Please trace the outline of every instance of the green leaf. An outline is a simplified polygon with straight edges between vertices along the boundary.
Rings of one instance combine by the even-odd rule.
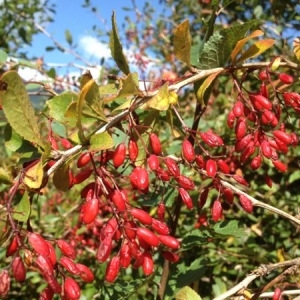
[[[186,250],[191,249],[198,246],[202,246],[204,244],[208,243],[208,238],[212,236],[211,235],[208,231],[204,230],[193,230],[187,234],[186,235],[183,240],[182,245],[182,249]]]
[[[69,30],[65,30],[65,38],[67,42],[70,46],[73,44],[73,40],[71,32]]]
[[[6,52],[4,52],[1,48],[0,50],[0,66],[1,66],[6,63],[8,56]]]
[[[14,71],[7,71],[2,77],[0,83],[0,97],[2,101],[3,110],[7,119],[11,126],[19,135],[23,137],[27,140],[43,148],[44,142],[39,131],[39,127],[32,104],[31,104],[21,77]]]
[[[69,166],[68,164],[64,164],[55,171],[53,177],[53,183],[55,187],[59,190],[63,191],[67,191],[69,188],[70,183],[69,178]]]
[[[113,147],[114,146],[114,142],[112,138],[108,132],[105,132],[101,133],[95,134],[91,137],[90,142],[90,146],[89,150],[92,151],[99,151],[109,149]]]
[[[54,97],[50,100],[46,101],[49,108],[49,114],[52,118],[58,122],[71,126],[74,126],[76,123],[76,115],[72,116],[66,116],[66,113],[71,103],[76,103],[78,96],[74,93],[70,92],[66,92]]]
[[[232,236],[238,238],[242,237],[245,235],[245,231],[243,227],[240,226],[238,221],[236,220],[233,220],[229,221],[224,221],[216,223],[213,227],[214,232],[218,234],[228,236]]]
[[[174,38],[173,42],[174,44],[174,53],[177,58],[178,59],[190,66],[191,46],[191,37],[189,27],[190,27],[189,20],[187,19],[180,24],[175,28],[174,33]]]
[[[51,68],[46,72],[49,77],[55,79],[56,75],[56,70],[53,68]]]
[[[5,168],[1,167],[0,168],[0,184],[4,183],[5,184],[12,184],[13,180],[13,177],[12,179],[11,175]]]
[[[30,215],[31,209],[29,196],[27,192],[28,191],[25,191],[20,201],[13,209],[14,213],[13,214],[13,218],[18,221],[23,222],[27,222],[28,219]]]
[[[116,22],[115,12],[113,12],[112,19],[112,30],[110,34],[110,46],[111,54],[113,58],[117,65],[124,74],[128,75],[130,72],[129,66],[125,56],[124,55],[123,50],[118,34]]]
[[[176,293],[175,298],[177,300],[202,300],[202,299],[193,289],[188,286],[186,286],[184,287]]]
[[[228,61],[233,50],[238,42],[239,41],[244,38],[245,34],[251,29],[259,24],[261,22],[258,20],[251,20],[243,24],[237,24],[221,30],[213,34],[205,44],[199,58],[199,63],[198,67],[205,69],[208,69],[217,67],[221,67],[225,66]]]
[[[6,208],[2,205],[0,205],[0,247],[6,241],[9,236],[10,230],[10,224],[8,218],[8,214]]]
[[[168,89],[168,84],[167,83],[160,87],[158,91],[158,92],[154,97],[153,95],[152,99],[147,102],[147,106],[153,109],[155,109],[161,111],[165,111],[169,109],[170,104],[175,104],[177,101],[178,100],[173,97],[176,95],[178,95],[174,92],[169,92]]]
[[[37,150],[29,141],[25,140],[13,130],[9,123],[5,127],[4,131],[4,135],[5,143],[6,148],[13,152],[24,153],[37,151]]]

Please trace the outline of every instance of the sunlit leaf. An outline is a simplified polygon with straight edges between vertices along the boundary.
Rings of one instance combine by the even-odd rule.
[[[178,300],[200,300],[202,299],[193,289],[188,286],[186,286],[184,287],[176,293],[175,299]]]
[[[231,54],[231,59],[233,63],[235,61],[238,54],[242,49],[246,43],[248,41],[256,37],[263,35],[263,32],[260,30],[255,30],[255,31],[250,34],[250,35],[243,39],[237,42],[237,43]]]
[[[27,94],[22,78],[14,71],[8,71],[2,76],[0,84],[0,97],[2,100],[2,107],[7,119],[11,126],[19,135],[23,137],[27,140],[42,147],[43,147],[44,142],[40,135],[38,122],[32,105]]]
[[[43,165],[42,160],[39,160],[39,161],[28,169],[27,170],[24,177],[23,182],[25,185],[32,189],[36,189],[40,188],[41,184],[42,184],[44,172],[43,169]]]
[[[237,63],[241,63],[250,58],[253,58],[258,56],[267,50],[274,45],[275,41],[276,40],[270,39],[266,39],[258,41],[253,45],[251,46],[246,51],[242,53],[240,57],[238,58]]]
[[[69,30],[65,30],[65,38],[67,42],[70,46],[73,44],[73,40],[71,32]]]
[[[300,38],[295,38],[293,42],[293,50],[295,55],[299,62],[300,60]]]
[[[282,59],[281,56],[279,56],[275,58],[271,64],[271,69],[272,71],[276,71],[280,65]]]
[[[20,201],[13,209],[13,218],[18,221],[23,222],[27,222],[28,219],[30,215],[31,209],[29,197],[27,191],[25,191]]]
[[[169,107],[171,104],[175,104],[177,101],[177,94],[174,92],[169,92],[168,90],[168,86],[169,85],[165,84],[163,86],[159,88],[158,92],[152,99],[148,101],[147,106],[154,109],[161,111],[166,111]]]
[[[118,93],[118,98],[123,97],[135,95],[138,95],[140,92],[138,85],[138,74],[136,73],[131,73],[124,79],[122,78],[120,79],[121,87]]]
[[[180,24],[175,28],[174,33],[174,41],[173,39],[174,47],[174,53],[177,58],[188,65],[189,66],[190,65],[191,45],[191,37],[189,27],[189,20],[187,19]]]
[[[123,52],[123,50],[119,37],[117,29],[116,21],[115,12],[113,12],[112,19],[112,30],[110,36],[110,46],[111,54],[113,58],[117,65],[120,69],[126,75],[130,73],[130,71],[127,60]]]
[[[207,90],[212,84],[217,77],[222,71],[217,71],[219,72],[216,72],[207,77],[200,86],[199,88],[196,92],[196,97],[199,102],[203,105],[206,105],[206,102],[204,98],[205,98],[205,94]]]
[[[0,66],[1,66],[6,63],[8,57],[7,53],[0,49]]]
[[[109,149],[113,147],[114,146],[114,142],[112,138],[108,132],[102,132],[104,133],[93,134],[90,140],[90,145],[89,150],[92,151],[99,151]]]

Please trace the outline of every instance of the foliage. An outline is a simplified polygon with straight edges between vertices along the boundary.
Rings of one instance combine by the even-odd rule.
[[[82,75],[74,91],[61,86],[56,91],[43,82],[39,83],[49,97],[41,111],[34,107],[28,95],[28,83],[24,83],[13,65],[6,64],[7,53],[2,52],[1,65],[6,71],[0,79],[1,121],[6,159],[0,165],[1,216],[0,225],[1,258],[0,295],[12,299],[21,297],[47,299],[54,297],[65,299],[124,299],[222,299],[239,294],[247,298],[256,299],[267,290],[288,292],[297,285],[300,262],[297,238],[300,221],[296,214],[299,207],[299,116],[300,110],[299,77],[299,51],[297,47],[284,49],[269,30],[274,25],[268,13],[271,9],[279,24],[290,20],[290,15],[277,15],[278,7],[290,10],[293,0],[282,3],[263,1],[267,10],[261,11],[257,2],[253,11],[247,1],[161,1],[173,9],[167,17],[177,25],[161,20],[153,27],[150,21],[154,13],[147,1],[138,23],[127,18],[126,38],[135,48],[136,66],[132,67],[122,44],[122,32],[118,30],[115,13],[111,19],[110,46],[116,75],[94,79],[88,71]],[[142,83],[145,76],[154,77],[146,70],[153,54],[165,65],[145,90]],[[72,44],[72,34],[67,30],[66,39]],[[245,286],[238,285],[244,278],[249,280]],[[89,0],[84,5],[95,10]],[[299,23],[291,22],[292,27],[297,28]]]

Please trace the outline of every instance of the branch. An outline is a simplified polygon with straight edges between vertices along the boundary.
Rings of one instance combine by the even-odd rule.
[[[213,299],[214,300],[223,300],[235,294],[244,289],[246,289],[249,284],[257,278],[259,277],[268,275],[270,272],[276,269],[284,267],[290,267],[286,270],[288,270],[292,267],[300,267],[300,258],[295,258],[297,259],[294,259],[279,263],[266,265],[262,265],[257,269],[255,270],[242,281],[232,288],[226,292],[219,296]]]
[[[227,187],[236,193],[240,195],[244,195],[245,196],[252,202],[253,206],[256,206],[261,207],[270,211],[283,217],[288,219],[293,222],[297,225],[300,226],[300,219],[297,218],[277,208],[265,203],[258,200],[254,198],[248,194],[237,188],[233,185],[227,182],[227,181],[222,180],[220,181],[223,186]]]

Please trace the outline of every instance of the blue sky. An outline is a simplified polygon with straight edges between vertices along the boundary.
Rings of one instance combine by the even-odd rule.
[[[117,22],[119,29],[125,15],[130,15],[134,18],[134,12],[124,11],[121,7],[132,7],[132,0],[127,0],[91,1],[94,3],[100,3],[97,7],[98,11],[96,16],[90,9],[81,7],[85,0],[62,1],[64,0],[52,0],[56,5],[56,13],[54,16],[54,22],[43,27],[60,43],[68,49],[68,45],[65,39],[65,30],[69,29],[73,37],[73,44],[77,45],[75,50],[80,53],[82,57],[92,63],[98,63],[101,57],[110,58],[110,51],[107,45],[95,38],[95,34],[92,30],[92,26],[96,24],[102,31],[107,31],[111,29],[111,16],[113,11],[116,11]],[[83,63],[76,61],[72,55],[67,53],[63,53],[57,50],[46,52],[44,47],[53,46],[53,42],[45,34],[41,33],[33,37],[32,45],[24,49],[30,56],[43,57],[45,63],[63,63],[77,62],[83,65]],[[151,5],[158,7],[160,2],[157,0],[152,0]],[[146,2],[137,0],[136,3],[138,7]],[[120,31],[120,35],[125,34]]]

